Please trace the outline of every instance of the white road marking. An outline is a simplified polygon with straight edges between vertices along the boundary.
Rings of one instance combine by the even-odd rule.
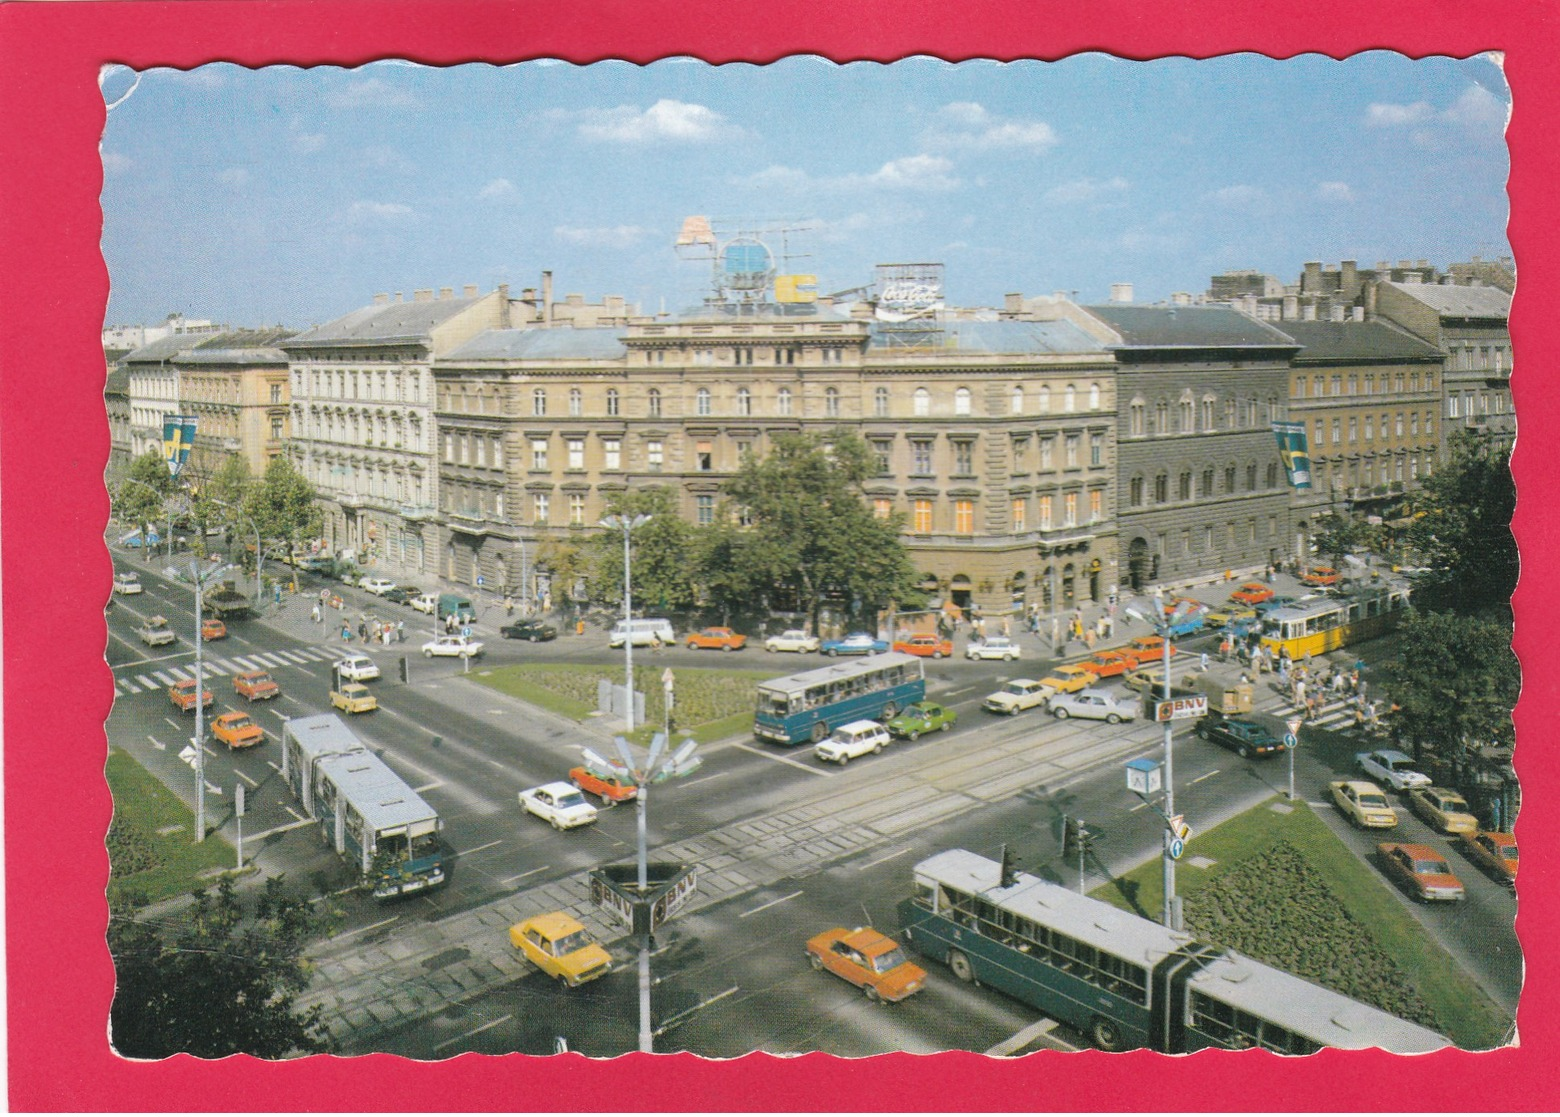
[[[716,772],[679,785],[683,787],[692,787],[704,782],[720,778],[730,774],[727,772]]]
[[[739,914],[738,918],[742,919],[787,901],[803,894],[803,890],[799,890],[789,895],[774,900]]]
[[[284,810],[298,820],[297,826],[313,821],[307,818],[291,807],[284,805]]]
[[[436,780],[421,786],[413,789],[416,793],[421,794],[444,785],[442,780]]]
[[[335,935],[325,941],[329,943],[335,943],[358,934],[376,929],[398,921],[402,916],[396,915],[372,924]]]
[[[242,779],[252,787],[257,788],[259,783],[242,771],[235,768],[235,774]]]
[[[293,830],[311,824],[313,820],[307,819],[301,819],[296,822],[279,826],[252,836],[248,840],[252,842],[265,839],[273,835]],[[288,813],[297,814],[289,809]]]
[[[437,1051],[469,1038],[512,1019],[512,1014],[506,1014],[505,1016],[478,1027],[460,1036],[454,1037],[435,1046],[434,1050]]]
[[[1005,1057],[1026,1046],[1036,1039],[1053,1031],[1057,1026],[1057,1022],[1049,1019],[1042,1019],[1016,1033],[985,1051],[984,1056]]]
[[[675,1027],[679,1026],[681,1022],[706,1007],[738,991],[739,987],[733,986],[721,992],[705,999],[687,1009],[673,1015],[655,1030],[654,1034],[658,1036]]]
[[[499,839],[469,850],[457,852],[455,856],[460,857],[465,857],[497,845],[503,842]]]
[[[505,885],[509,885],[525,878],[544,871],[551,867],[544,865],[514,876],[503,879],[498,883]]]
[[[876,866],[898,858],[912,852],[911,848],[907,847],[894,853],[890,854],[868,863],[859,867],[857,871],[864,871]]]
[[[155,689],[156,685],[151,679],[144,675],[138,675],[135,680],[148,690]]]
[[[739,742],[733,742],[732,746],[772,761],[787,764],[814,775],[827,777],[833,775],[814,766],[797,761],[788,757],[782,756]]]
[[[244,671],[252,671],[260,669],[262,665],[247,657],[234,657],[233,662],[239,666]]]
[[[1219,774],[1220,770],[1216,769],[1209,772],[1190,781],[1191,785],[1197,783]]]
[[[157,671],[152,673],[159,683],[166,686],[172,685],[175,680],[175,676],[170,676],[167,672]],[[177,678],[181,679],[185,676],[178,672]]]
[[[148,738],[152,743],[155,749],[162,751],[166,751],[167,746],[154,737],[148,734]]]
[[[1131,813],[1144,809],[1149,805],[1145,802],[1139,802],[1138,804],[1128,809],[1130,814]]]

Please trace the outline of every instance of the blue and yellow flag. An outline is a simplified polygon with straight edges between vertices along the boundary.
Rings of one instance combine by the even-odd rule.
[[[1272,427],[1277,439],[1279,451],[1291,484],[1297,490],[1311,489],[1311,466],[1308,450],[1306,427],[1303,422],[1273,422]]]
[[[165,415],[163,427],[163,448],[165,460],[173,477],[177,477],[188,458],[195,439],[197,420],[195,416]]]

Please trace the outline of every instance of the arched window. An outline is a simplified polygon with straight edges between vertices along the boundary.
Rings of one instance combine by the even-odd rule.
[[[1199,495],[1205,497],[1213,496],[1214,490],[1214,482],[1215,472],[1212,467],[1207,467],[1202,471],[1201,478],[1200,491]]]
[[[1180,500],[1190,500],[1192,496],[1192,474],[1190,470],[1180,473],[1178,483],[1177,498]]]
[[[737,408],[737,414],[740,416],[749,416],[752,414],[751,397],[751,392],[747,387],[742,387],[737,390],[736,396]]]
[[[838,390],[832,387],[825,389],[825,417],[837,418],[840,414],[840,399]]]
[[[1169,409],[1167,401],[1161,399],[1156,401],[1154,419],[1155,424],[1154,433],[1159,434],[1165,434],[1169,432]]]
[[[1134,398],[1129,405],[1129,434],[1133,436],[1141,436],[1145,434],[1145,427],[1146,409],[1145,402],[1140,398]]]
[[[924,387],[917,387],[913,394],[913,414],[918,417],[930,416],[930,391]]]
[[[1048,385],[1041,384],[1037,389],[1036,408],[1037,413],[1044,414],[1048,412],[1050,407],[1050,390]]]
[[[1141,507],[1144,502],[1144,478],[1139,475],[1131,478],[1129,484],[1129,504],[1133,507]]]
[[[569,415],[572,417],[577,417],[582,415],[582,393],[580,389],[575,388],[569,390]]]
[[[1278,468],[1277,463],[1269,463],[1266,472],[1266,488],[1272,489],[1278,486]]]
[[[971,415],[971,391],[966,387],[960,387],[955,391],[954,406],[955,415],[966,416]]]
[[[1191,433],[1194,429],[1194,410],[1193,401],[1189,392],[1182,396],[1178,403],[1178,430],[1183,433]]]
[[[1024,392],[1021,385],[1014,385],[1011,391],[1010,400],[1010,413],[1016,415],[1022,414],[1024,405]]]
[[[1072,384],[1067,384],[1064,393],[1064,402],[1063,409],[1064,413],[1073,413],[1076,409],[1076,387]]]
[[[1162,471],[1155,477],[1154,496],[1155,502],[1162,504],[1167,502],[1168,498],[1168,475]]]
[[[782,387],[778,390],[777,397],[777,411],[780,416],[790,416],[792,413],[792,392],[790,388],[786,387]]]
[[[1236,486],[1236,467],[1233,463],[1225,467],[1224,480],[1224,491],[1227,493],[1234,493]]]
[[[1090,410],[1098,410],[1101,405],[1101,391],[1100,386],[1097,382],[1090,384],[1089,389],[1088,406]]]
[[[1201,407],[1200,426],[1203,431],[1211,431],[1215,430],[1214,411],[1215,396],[1207,395],[1201,400]]]
[[[888,417],[890,396],[889,391],[886,387],[879,386],[874,389],[874,415],[879,418]]]
[[[708,388],[700,387],[696,393],[696,414],[700,416],[707,416],[711,414],[711,394]]]
[[[1246,491],[1255,491],[1257,480],[1257,467],[1255,463],[1249,463],[1246,470]]]
[[[660,417],[662,413],[661,408],[661,394],[659,390],[653,388],[648,390],[647,397],[647,408],[649,416],[654,417]]]

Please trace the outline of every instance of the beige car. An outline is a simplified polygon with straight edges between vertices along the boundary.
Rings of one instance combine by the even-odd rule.
[[[1333,801],[1342,814],[1357,828],[1369,828],[1384,829],[1397,827],[1398,818],[1385,793],[1376,784],[1362,780],[1339,780],[1329,784]]]
[[[338,689],[330,690],[330,701],[333,708],[338,708],[350,714],[366,713],[377,709],[377,698],[367,687],[359,683],[345,683]]]

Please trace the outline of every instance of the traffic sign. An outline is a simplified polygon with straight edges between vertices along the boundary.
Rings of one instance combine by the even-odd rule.
[[[1284,734],[1283,743],[1287,749],[1293,749],[1297,748],[1298,742],[1297,736],[1292,732]]]
[[[1184,853],[1185,843],[1181,838],[1173,838],[1169,844],[1169,853],[1172,860],[1179,860]]]
[[[193,768],[196,764],[197,756],[197,750],[193,744],[187,746],[179,752],[179,758]]]
[[[1303,724],[1303,718],[1297,716],[1286,721],[1286,724],[1290,735],[1293,736],[1298,734]]]
[[[1198,718],[1206,716],[1208,711],[1208,698],[1202,694],[1195,696],[1185,696],[1157,702],[1155,720],[1161,722],[1191,718]]]

